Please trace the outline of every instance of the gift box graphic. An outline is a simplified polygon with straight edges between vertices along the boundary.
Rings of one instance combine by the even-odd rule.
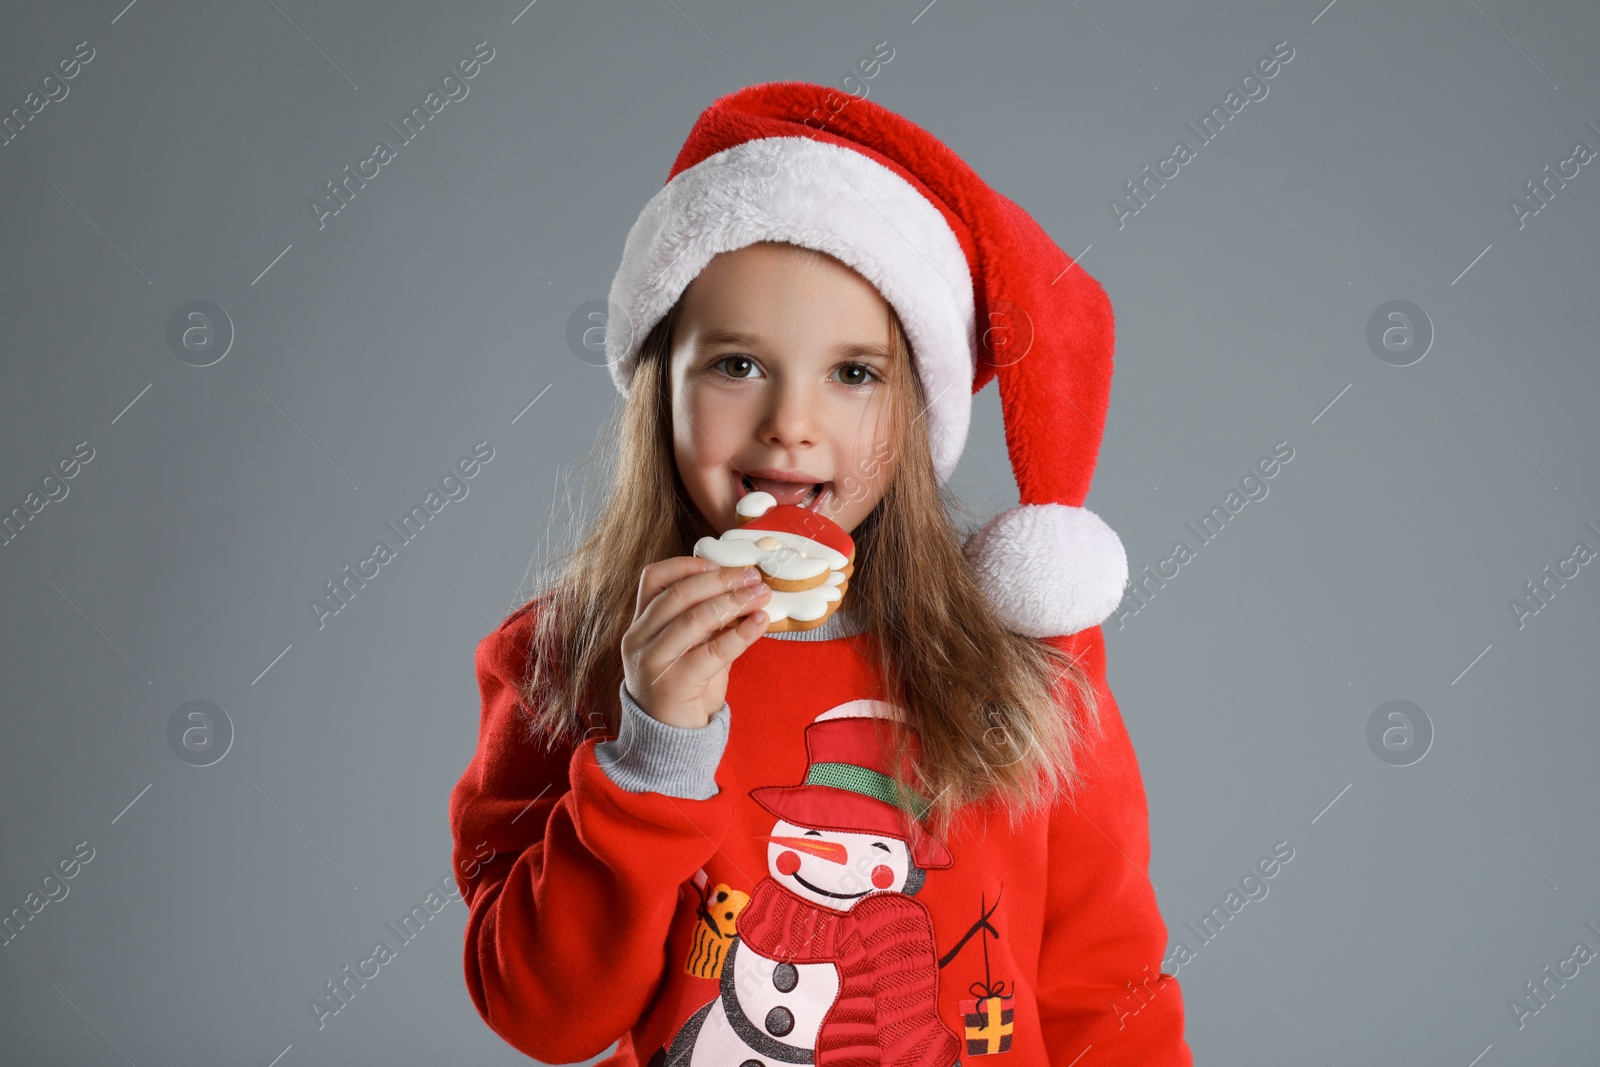
[[[972,997],[957,1000],[961,1012],[967,1056],[1005,1053],[1011,1049],[1014,1029],[1014,995],[1007,990],[1007,982],[992,978],[987,943],[991,936],[999,940],[1000,934],[990,920],[1000,904],[998,894],[994,905],[988,905],[986,895],[980,898],[980,917],[950,952],[952,958],[969,939],[979,935],[983,956],[983,979],[973,982],[968,989]]]
[[[976,997],[961,999],[958,1003],[963,1016],[965,1041],[968,1056],[1008,1052],[1011,1048],[1014,1020],[1014,996],[1004,991],[1005,982],[998,982],[992,987],[975,982],[971,990]]]

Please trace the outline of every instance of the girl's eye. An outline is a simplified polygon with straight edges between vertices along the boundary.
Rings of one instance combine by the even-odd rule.
[[[846,385],[858,388],[864,387],[880,378],[877,372],[866,364],[851,363],[843,365],[841,369],[841,379]],[[861,372],[864,376],[858,380],[846,380],[843,376],[853,371]]]
[[[753,367],[754,363],[749,357],[737,354],[720,357],[711,366],[724,368],[729,364],[743,364]],[[747,374],[729,374],[730,377],[739,378],[746,378]]]

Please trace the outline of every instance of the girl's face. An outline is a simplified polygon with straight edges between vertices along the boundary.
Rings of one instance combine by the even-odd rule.
[[[739,526],[734,504],[753,488],[772,493],[780,502],[807,505],[852,532],[884,495],[898,465],[891,446],[890,306],[869,282],[838,261],[769,242],[718,254],[690,284],[673,335],[670,376],[675,461],[688,494],[706,520],[719,532]]]

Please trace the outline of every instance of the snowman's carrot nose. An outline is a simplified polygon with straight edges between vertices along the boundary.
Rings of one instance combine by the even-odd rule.
[[[845,865],[848,856],[847,847],[840,843],[811,838],[763,835],[757,835],[758,839],[779,844],[820,857],[825,860]]]

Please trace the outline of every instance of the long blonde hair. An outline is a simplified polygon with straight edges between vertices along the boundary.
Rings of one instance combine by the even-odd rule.
[[[847,594],[876,646],[887,699],[905,710],[916,740],[903,730],[879,730],[898,783],[932,800],[924,819],[932,833],[944,838],[963,807],[993,798],[1017,821],[1053,804],[1079,783],[1078,749],[1101,724],[1094,686],[1086,672],[1061,647],[1008,630],[977,583],[960,547],[974,526],[971,513],[936,479],[923,412],[926,401],[900,321],[890,309],[890,379],[892,440],[900,465],[882,500],[853,532],[857,564]],[[614,737],[620,721],[621,640],[633,617],[640,573],[649,563],[689,553],[699,536],[717,536],[687,496],[674,461],[670,381],[672,333],[684,305],[681,299],[645,337],[627,399],[614,409],[594,448],[616,441],[609,492],[580,544],[555,561],[536,600],[531,674],[521,687],[530,738],[575,745],[597,730]],[[967,528],[958,532],[951,512],[961,514]]]

